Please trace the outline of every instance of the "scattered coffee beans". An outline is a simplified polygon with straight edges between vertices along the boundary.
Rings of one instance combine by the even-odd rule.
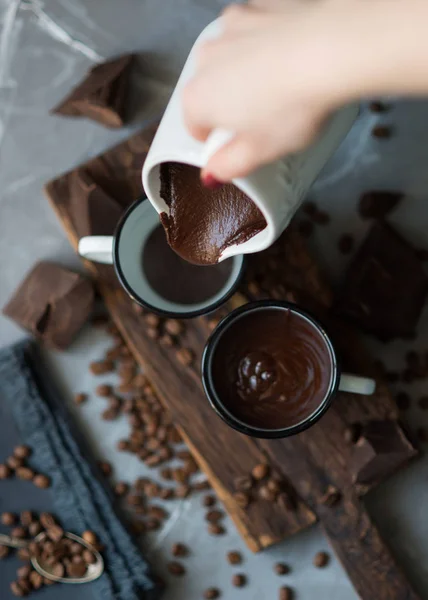
[[[87,394],[83,393],[79,393],[74,396],[74,400],[75,404],[80,405],[84,403],[87,399],[88,398]]]
[[[246,575],[242,574],[234,574],[232,578],[232,585],[236,587],[242,587],[246,585],[247,583],[247,579]]]
[[[227,553],[227,559],[230,565],[237,565],[242,563],[242,556],[240,552],[236,551],[231,551]]]
[[[284,575],[288,574],[290,571],[290,570],[289,566],[283,563],[276,563],[274,566],[274,570],[276,574],[281,576]]]
[[[221,594],[219,589],[217,588],[212,587],[207,589],[206,589],[203,594],[204,599],[207,600],[214,600],[220,597]]]
[[[327,566],[329,559],[330,558],[328,553],[322,551],[320,552],[319,552],[314,556],[313,563],[315,567],[320,568]]]
[[[293,596],[293,592],[291,587],[286,586],[282,586],[279,591],[279,600],[292,600]]]
[[[171,549],[171,552],[174,557],[184,557],[188,555],[189,554],[189,550],[188,549],[184,544],[180,543],[174,543]]]
[[[167,567],[169,572],[173,575],[176,576],[181,576],[185,574],[185,570],[184,566],[180,563],[175,561],[171,561],[173,562],[168,563]]]

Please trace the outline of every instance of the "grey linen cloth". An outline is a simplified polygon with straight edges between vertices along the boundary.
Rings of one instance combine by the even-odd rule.
[[[99,579],[91,583],[94,598],[105,600],[123,600],[152,599],[157,597],[157,589],[151,576],[148,564],[143,558],[113,507],[113,497],[110,491],[97,476],[95,466],[85,449],[85,444],[53,386],[38,351],[37,344],[31,340],[25,340],[16,345],[0,350],[0,401],[9,405],[23,442],[30,445],[33,450],[31,465],[52,478],[51,492],[57,516],[65,529],[78,534],[88,529],[94,530],[104,547],[102,552],[106,565],[106,571]]]

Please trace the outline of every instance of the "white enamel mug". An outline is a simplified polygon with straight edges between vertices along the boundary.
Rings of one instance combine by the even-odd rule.
[[[257,252],[267,248],[276,240],[288,225],[315,179],[350,130],[359,112],[358,105],[349,105],[336,112],[330,117],[317,141],[304,151],[291,155],[259,168],[247,177],[237,179],[232,182],[254,201],[266,219],[267,227],[250,239],[240,244],[227,247],[221,255],[221,260],[234,255]],[[233,137],[233,133],[222,130],[215,130],[205,143],[198,142],[189,134],[184,123],[182,103],[182,90],[195,71],[195,55],[201,43],[218,35],[221,30],[221,17],[205,28],[196,41],[190,53],[162,119],[143,166],[142,175],[144,189],[151,203],[158,213],[170,211],[160,195],[160,164],[167,162],[179,162],[203,168],[216,151]]]

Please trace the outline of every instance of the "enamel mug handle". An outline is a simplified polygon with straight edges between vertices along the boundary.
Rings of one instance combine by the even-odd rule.
[[[357,394],[368,395],[372,395],[376,388],[376,382],[372,379],[344,373],[340,376],[339,391]]]
[[[106,264],[113,264],[113,236],[87,236],[79,239],[78,252],[81,257],[96,262]]]

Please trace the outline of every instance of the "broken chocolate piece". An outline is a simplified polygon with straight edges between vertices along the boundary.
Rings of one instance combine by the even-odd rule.
[[[126,96],[131,66],[134,55],[128,54],[113,59],[93,67],[88,73],[86,77],[57,107],[53,109],[51,113],[74,117],[87,117],[107,127],[116,128],[123,126],[126,120],[125,115]]]
[[[70,198],[70,211],[74,226],[79,237],[94,235],[112,235],[114,232],[123,212],[123,209],[118,201],[113,198],[100,186],[95,183],[85,168],[78,168],[70,174],[69,184]]]
[[[402,200],[404,196],[401,192],[385,191],[370,191],[361,196],[358,207],[358,212],[363,219],[381,219],[386,217]]]
[[[354,482],[364,484],[371,484],[386,477],[416,455],[416,450],[408,440],[397,422],[390,420],[377,420],[366,423],[363,428],[362,435],[353,448],[350,467]]]
[[[44,342],[47,346],[62,350],[69,346],[78,332],[87,320],[92,310],[94,299],[94,292],[92,284],[89,280],[79,274],[49,262],[40,262],[31,270],[3,310],[4,314]]]
[[[384,222],[379,221],[374,225],[349,266],[344,283],[336,304],[337,312],[353,321],[364,330],[377,336],[384,341],[399,337],[406,338],[414,333],[425,302],[428,289],[428,279],[421,264],[416,255],[414,250],[395,230]]]

